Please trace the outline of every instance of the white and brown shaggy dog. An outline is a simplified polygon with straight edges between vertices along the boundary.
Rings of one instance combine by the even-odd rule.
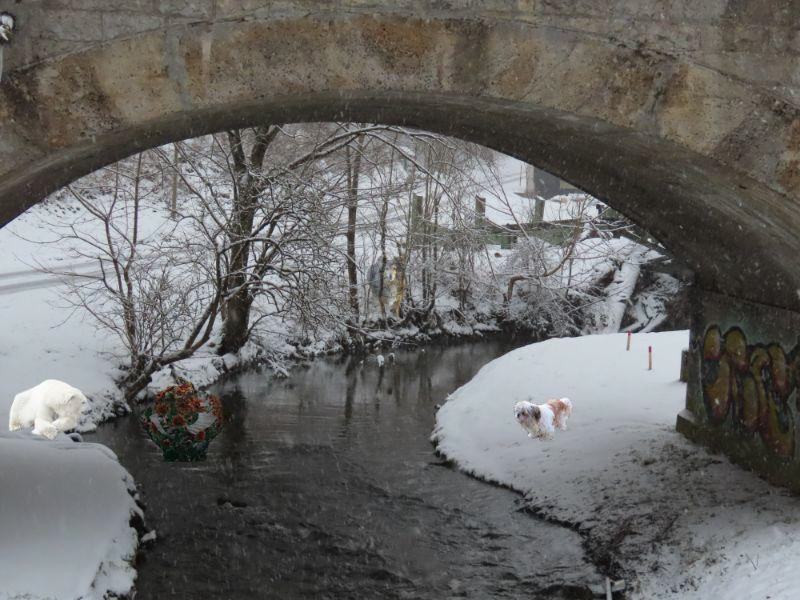
[[[572,412],[572,404],[568,397],[559,399],[551,399],[542,404],[538,405],[528,401],[521,401],[515,404],[514,410],[517,421],[528,433],[528,437],[536,437],[542,439],[548,439],[552,436],[556,428],[566,430],[567,421]]]
[[[59,431],[64,432],[76,428],[83,407],[88,401],[81,391],[59,380],[46,380],[41,383],[16,395],[11,406],[9,417],[9,430],[13,431],[26,427],[33,427],[33,433],[52,439],[56,437]]]

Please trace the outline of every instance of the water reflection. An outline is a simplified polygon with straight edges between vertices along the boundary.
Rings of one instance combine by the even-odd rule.
[[[582,583],[597,577],[585,561],[576,533],[538,521],[519,511],[520,501],[515,494],[483,484],[439,465],[428,440],[434,422],[434,405],[467,380],[484,364],[508,349],[502,342],[495,341],[401,353],[381,371],[374,362],[345,357],[315,361],[281,381],[256,373],[246,374],[220,388],[229,422],[210,450],[208,462],[191,464],[163,463],[158,450],[144,438],[131,418],[106,426],[94,437],[112,446],[144,490],[149,525],[158,529],[159,540],[140,567],[137,599],[193,598],[525,598],[553,583]]]

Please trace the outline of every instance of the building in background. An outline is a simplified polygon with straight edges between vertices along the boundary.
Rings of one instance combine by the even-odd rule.
[[[560,179],[554,175],[531,165],[525,165],[525,190],[524,195],[532,198],[537,197],[547,200],[555,196],[572,193],[579,193],[582,191],[569,183]]]

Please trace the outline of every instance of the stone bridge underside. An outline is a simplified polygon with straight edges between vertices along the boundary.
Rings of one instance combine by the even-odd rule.
[[[651,232],[694,272],[701,288],[773,306],[800,310],[800,112],[797,105],[800,4],[791,1],[745,0],[512,0],[348,1],[336,2],[228,0],[59,0],[0,1],[0,8],[17,16],[17,33],[5,50],[5,71],[0,87],[0,225],[5,224],[52,191],[101,166],[154,145],[233,127],[269,122],[341,120],[403,124],[461,137],[518,157],[566,179],[608,203]]]

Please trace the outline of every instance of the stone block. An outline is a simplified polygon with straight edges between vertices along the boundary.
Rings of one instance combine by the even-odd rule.
[[[127,36],[142,32],[160,28],[164,26],[164,18],[159,15],[148,15],[131,12],[107,12],[102,14],[103,30],[105,39],[113,39]]]
[[[159,0],[157,3],[157,11],[163,15],[187,17],[198,20],[202,20],[211,18],[213,13],[213,2],[210,0]]]
[[[84,10],[46,10],[41,13],[41,19],[36,24],[42,37],[55,39],[61,41],[103,41],[102,22],[102,13],[98,11]]]

